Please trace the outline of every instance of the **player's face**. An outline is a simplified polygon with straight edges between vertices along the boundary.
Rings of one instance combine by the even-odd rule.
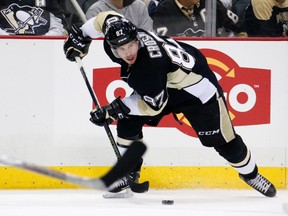
[[[126,63],[130,65],[134,64],[137,58],[138,51],[139,45],[137,40],[134,40],[130,42],[121,46],[116,48],[116,50],[121,59],[123,59]]]

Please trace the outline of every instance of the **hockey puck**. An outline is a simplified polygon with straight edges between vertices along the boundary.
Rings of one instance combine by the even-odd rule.
[[[165,205],[173,205],[174,204],[174,200],[162,200],[162,204]]]

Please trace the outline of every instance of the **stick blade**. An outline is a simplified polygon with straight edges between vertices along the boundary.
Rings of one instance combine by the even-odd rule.
[[[147,149],[146,145],[142,142],[138,141],[133,141],[124,154],[117,162],[108,173],[101,178],[105,185],[108,187],[114,183],[114,182],[128,174],[134,169],[138,162],[144,154],[145,153]]]
[[[147,181],[140,183],[133,182],[132,179],[128,179],[131,190],[136,193],[144,193],[148,191],[149,189],[149,183],[150,185],[149,181]]]

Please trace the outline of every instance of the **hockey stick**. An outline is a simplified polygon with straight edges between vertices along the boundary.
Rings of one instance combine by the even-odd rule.
[[[96,109],[99,109],[100,107],[97,97],[92,88],[86,75],[82,61],[79,57],[75,57],[77,63],[80,71],[82,75],[87,87],[94,104]],[[127,175],[126,178],[128,179],[129,185],[132,191],[138,193],[143,193],[148,191],[149,187],[149,181],[146,181],[142,183],[137,183],[133,181],[129,175]],[[107,135],[109,139],[115,153],[118,160],[120,160],[122,156],[121,155],[118,148],[111,131],[108,124],[105,121],[104,123],[104,127]]]
[[[71,2],[73,6],[78,14],[82,22],[85,23],[87,21],[86,16],[82,9],[77,1],[78,0],[71,0]]]
[[[122,157],[116,163],[105,175],[99,178],[92,178],[84,177],[73,175],[69,173],[65,173],[39,166],[16,159],[8,157],[4,155],[0,155],[0,163],[11,166],[30,171],[40,174],[69,182],[77,185],[95,189],[100,190],[108,190],[113,187],[113,183],[117,182],[118,180],[132,171],[136,164],[146,151],[146,147],[143,143],[138,141],[134,141],[129,147]]]
[[[87,77],[83,66],[82,61],[79,57],[75,57],[76,61],[78,65],[82,75],[90,94],[96,109],[100,108],[100,106],[96,97],[96,95],[91,87]],[[133,192],[139,193],[143,193],[149,190],[149,183],[148,181],[141,183],[135,183],[128,175],[127,177],[130,187]],[[116,155],[118,159],[121,159],[121,155],[112,134],[110,129],[107,123],[104,123],[104,127],[111,144]],[[87,21],[86,17],[77,0],[71,0],[71,2],[82,21],[84,23]]]

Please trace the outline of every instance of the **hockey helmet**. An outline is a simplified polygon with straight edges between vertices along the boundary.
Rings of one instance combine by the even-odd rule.
[[[111,25],[107,27],[105,34],[105,39],[108,43],[108,44],[114,48],[116,48],[125,44],[129,43],[129,42],[134,40],[137,39],[137,29],[135,25],[129,21],[125,19],[123,19],[112,23]]]

